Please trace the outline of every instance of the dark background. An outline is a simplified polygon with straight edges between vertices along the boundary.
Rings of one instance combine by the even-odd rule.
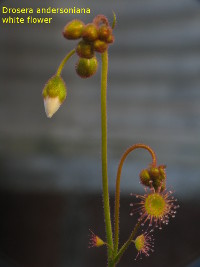
[[[87,80],[82,80],[75,74],[74,67],[77,57],[72,57],[62,73],[68,89],[68,96],[64,104],[52,119],[46,119],[41,92],[45,83],[55,72],[61,60],[74,46],[76,42],[64,40],[61,33],[65,24],[73,18],[80,18],[87,24],[98,14],[105,14],[112,23],[112,9],[117,15],[117,24],[114,32],[116,41],[109,49],[108,116],[108,137],[109,183],[111,195],[111,208],[113,213],[115,178],[120,156],[127,147],[135,143],[142,142],[151,146],[157,153],[159,164],[167,164],[168,187],[173,188],[181,206],[176,217],[161,231],[155,231],[155,252],[148,258],[135,262],[136,251],[132,245],[118,266],[200,266],[197,259],[200,255],[200,213],[199,193],[200,183],[200,18],[200,2],[193,0],[170,0],[80,1],[26,1],[0,1],[1,6],[14,7],[90,7],[91,14],[45,15],[53,18],[53,22],[49,24],[0,25],[0,214],[0,266],[47,267],[106,266],[105,248],[88,249],[88,240],[89,228],[101,237],[105,236],[101,194],[100,115],[100,68],[95,76]],[[120,245],[126,240],[137,218],[129,216],[130,193],[143,193],[142,188],[139,184],[138,175],[141,169],[148,165],[150,158],[146,152],[136,151],[127,159],[122,173],[121,194],[121,226]]]

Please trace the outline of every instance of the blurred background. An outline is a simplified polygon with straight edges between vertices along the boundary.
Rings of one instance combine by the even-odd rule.
[[[77,18],[89,23],[98,14],[106,14],[111,24],[113,19],[112,10],[117,14],[117,24],[114,31],[115,42],[109,49],[108,114],[108,166],[111,207],[113,213],[115,179],[119,159],[126,148],[135,143],[142,142],[151,146],[157,153],[158,163],[167,165],[168,188],[173,188],[181,206],[175,219],[171,220],[169,226],[160,231],[155,231],[155,252],[148,258],[135,262],[136,251],[132,245],[118,266],[184,266],[195,267],[200,266],[198,259],[200,255],[200,122],[200,1],[194,0],[137,0],[113,1],[109,0],[93,1],[84,0],[80,1],[64,0],[49,1],[1,0],[0,5],[10,7],[58,7],[62,8],[81,7],[90,8],[91,14],[46,14],[45,17],[54,17],[51,24],[1,24],[0,29],[0,212],[0,267],[79,267],[106,266],[106,248],[88,249],[88,240],[89,228],[101,237],[105,238],[101,188],[101,157],[100,112],[100,66],[96,75],[89,80],[81,80],[74,71],[77,55],[70,59],[62,72],[68,88],[68,98],[52,119],[46,119],[41,93],[45,83],[55,72],[62,58],[76,45],[76,41],[68,41],[62,37],[62,29],[68,21]],[[133,201],[130,193],[144,193],[138,178],[139,171],[150,163],[150,156],[144,151],[136,151],[130,155],[124,166],[121,185],[121,227],[120,245],[126,240],[137,219],[129,216],[130,210],[129,203]],[[35,18],[38,14],[29,14]]]

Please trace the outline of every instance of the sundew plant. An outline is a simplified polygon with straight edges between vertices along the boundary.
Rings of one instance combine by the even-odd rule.
[[[113,31],[116,24],[116,17],[114,13],[113,23],[110,25],[108,19],[103,15],[97,15],[91,23],[85,24],[79,20],[73,20],[64,27],[63,36],[69,40],[79,40],[74,49],[68,53],[62,61],[55,74],[47,82],[42,93],[44,100],[45,111],[48,118],[51,118],[65,100],[67,93],[67,88],[61,74],[66,63],[74,54],[78,54],[78,60],[75,67],[77,75],[83,78],[88,78],[94,75],[98,68],[98,61],[95,55],[98,53],[101,55],[101,134],[102,180],[103,202],[105,229],[105,239],[100,237],[90,230],[90,236],[89,247],[96,247],[107,246],[107,266],[112,267],[116,266],[129,246],[131,245],[136,249],[135,258],[146,256],[153,252],[154,240],[152,233],[156,227],[162,229],[163,224],[167,225],[170,218],[175,216],[178,206],[173,196],[173,192],[166,189],[166,165],[157,165],[157,160],[155,152],[147,145],[142,143],[131,145],[124,153],[120,159],[117,172],[115,197],[114,222],[111,221],[107,166],[107,87],[108,65],[108,47],[114,43]],[[120,186],[121,174],[124,162],[129,154],[137,149],[142,149],[149,153],[151,157],[151,161],[149,165],[139,173],[139,180],[144,189],[144,195],[140,195],[132,194],[134,202],[130,204],[132,210],[130,214],[138,216],[138,220],[135,226],[130,231],[130,235],[122,246],[119,246],[119,228]]]

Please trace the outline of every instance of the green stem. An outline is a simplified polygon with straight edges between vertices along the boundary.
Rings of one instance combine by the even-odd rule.
[[[114,255],[116,255],[118,250],[119,236],[119,215],[120,197],[120,183],[122,168],[125,160],[129,153],[136,149],[141,148],[145,149],[151,154],[152,158],[152,165],[155,166],[156,166],[156,156],[153,150],[148,146],[144,144],[135,144],[126,150],[124,154],[123,154],[119,164],[118,169],[116,181],[115,203],[115,217],[114,242]]]
[[[68,53],[62,61],[59,66],[56,73],[57,76],[60,76],[63,68],[66,63],[71,56],[75,53],[75,49],[74,49]]]
[[[139,227],[140,227],[141,223],[141,221],[139,221],[134,228],[129,238],[124,244],[119,251],[114,260],[115,264],[118,263],[124,253],[128,247],[131,243],[137,232]]]
[[[107,163],[107,86],[108,64],[108,53],[107,51],[102,54],[101,59],[102,57],[101,82],[101,117],[102,139],[102,174],[103,196],[104,214],[105,220],[106,232],[108,247],[108,265],[109,267],[114,266],[111,263],[113,244],[112,234],[112,230],[110,214],[109,193],[108,188],[108,184]]]

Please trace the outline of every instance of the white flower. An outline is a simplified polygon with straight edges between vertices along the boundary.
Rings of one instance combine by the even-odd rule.
[[[58,110],[62,103],[59,99],[59,97],[52,97],[46,96],[48,97],[44,98],[44,105],[46,114],[48,118],[51,118],[56,111]]]
[[[66,86],[63,80],[60,76],[56,75],[54,76],[52,76],[48,81],[43,90],[43,95],[45,111],[48,118],[51,118],[53,115],[59,108],[65,99],[67,94],[67,91]]]

